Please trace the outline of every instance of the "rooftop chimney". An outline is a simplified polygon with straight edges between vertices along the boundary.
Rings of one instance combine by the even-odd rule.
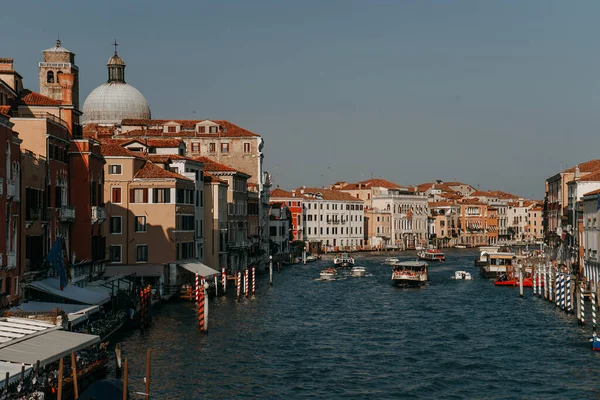
[[[13,68],[13,59],[11,58],[0,58],[0,70],[12,70]]]
[[[574,177],[574,181],[575,179],[576,181],[580,179],[580,170],[578,164],[575,169]]]

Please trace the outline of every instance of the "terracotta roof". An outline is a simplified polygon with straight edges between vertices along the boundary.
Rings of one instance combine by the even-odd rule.
[[[455,205],[455,203],[448,201],[441,201],[437,202],[428,202],[428,206],[431,208],[439,207],[446,206],[444,207]]]
[[[59,101],[49,97],[33,91],[25,90],[25,95],[20,98],[20,103],[31,106],[57,106],[63,104]]]
[[[425,183],[417,185],[417,191],[420,192],[425,192],[430,189],[435,185],[435,189],[438,189],[444,192],[448,192],[451,193],[455,192],[455,190],[449,187],[447,184],[443,183],[437,183],[433,182],[431,183]]]
[[[143,154],[145,155],[143,157],[150,161],[154,163],[159,163],[163,164],[165,163],[169,163],[171,159],[170,159],[169,155],[148,154],[147,154]]]
[[[180,179],[190,181],[192,180],[181,175],[164,169],[155,164],[150,161],[146,161],[143,167],[135,174],[134,178],[139,179],[158,179],[162,178],[175,179]]]
[[[212,181],[217,182],[229,184],[228,183],[226,180],[223,180],[207,172],[203,172],[204,177],[209,179],[208,180],[208,181]],[[207,179],[205,179],[206,182]]]
[[[443,182],[445,185],[450,186],[467,186],[472,187],[471,185],[460,182]]]
[[[538,205],[537,205],[530,210],[532,211],[543,211],[543,207],[542,207]]]
[[[300,190],[303,190],[303,195],[307,198],[311,200],[315,198],[310,194],[315,194],[320,193],[324,200],[350,201],[357,202],[361,202],[363,201],[349,194],[338,190],[332,190],[320,188],[300,188],[296,189],[296,193],[300,193]]]
[[[593,195],[600,194],[600,189],[599,189],[586,193],[582,196],[585,196],[583,197]]]
[[[161,139],[148,139],[136,138],[134,139],[124,139],[123,143],[123,145],[127,145],[136,142],[150,147],[167,148],[175,148],[179,147],[182,142],[183,144],[183,139],[173,139],[169,138]],[[123,139],[119,138],[115,138],[118,140],[123,140]]]
[[[124,119],[121,124],[127,126],[149,126],[162,125],[172,121],[178,123],[185,128],[194,128],[198,122],[210,121],[221,126],[223,131],[216,133],[199,133],[195,131],[181,131],[175,134],[169,134],[171,135],[183,137],[256,137],[261,136],[238,126],[226,120],[155,120],[133,119]],[[161,135],[163,130],[155,129],[150,129],[154,131],[159,131]]]
[[[101,152],[103,156],[108,157],[138,157],[140,156],[124,148],[118,144],[102,141],[101,144]]]
[[[401,188],[401,186],[392,182],[382,179],[377,178],[374,178],[359,182],[362,185],[370,188],[371,187],[383,187],[391,189]]]
[[[593,172],[585,175],[582,177],[580,177],[579,181],[600,181],[600,170]]]
[[[217,162],[207,157],[193,157],[192,160],[198,161],[204,163],[204,170],[209,171],[215,172],[213,171],[226,172],[241,172],[233,168]]]
[[[11,108],[11,106],[0,106],[0,114],[7,116],[11,116],[9,115]]]
[[[489,193],[490,193],[497,197],[505,199],[519,199],[520,197],[516,195],[507,192],[499,191],[491,191],[490,189]]]
[[[292,193],[279,188],[275,188],[277,189],[271,190],[270,194],[270,198],[290,198],[294,197]]]
[[[480,202],[478,198],[463,198],[460,202],[462,203],[460,204],[475,205],[485,205],[485,203]]]
[[[486,192],[479,190],[476,191],[470,194],[470,197],[487,197],[494,196],[494,194],[489,192]]]
[[[578,165],[580,172],[594,172],[600,170],[600,160],[596,159],[594,160],[587,161],[585,162],[577,165],[577,166],[564,170],[563,173],[574,173]]]
[[[449,192],[444,192],[446,193],[441,193],[440,196],[441,197],[448,199],[458,200],[462,199],[462,196],[460,195]]]

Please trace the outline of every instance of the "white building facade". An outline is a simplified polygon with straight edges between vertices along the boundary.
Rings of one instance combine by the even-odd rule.
[[[426,195],[422,194],[410,194],[397,190],[390,189],[385,193],[381,193],[372,199],[373,208],[387,211],[391,213],[391,233],[392,244],[395,248],[406,249],[426,244],[428,240],[427,230],[428,208],[428,199]]]

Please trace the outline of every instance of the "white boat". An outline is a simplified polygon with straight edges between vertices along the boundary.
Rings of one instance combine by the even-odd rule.
[[[445,261],[445,255],[438,249],[433,248],[429,248],[429,249],[418,252],[417,254],[420,259],[428,261]]]
[[[316,256],[311,255],[307,255],[305,260],[307,264],[308,263],[317,261],[320,259]]]
[[[388,265],[395,265],[400,262],[400,259],[396,257],[389,257],[385,259],[384,263]]]
[[[455,271],[454,279],[459,280],[472,280],[472,277],[470,273],[466,271]]]
[[[329,280],[334,278],[337,274],[337,270],[334,268],[329,267],[324,269],[320,272],[320,278],[322,279]]]
[[[352,276],[359,277],[361,277],[365,275],[366,274],[366,270],[364,267],[358,266],[353,266],[350,272]]]
[[[427,267],[427,263],[420,261],[404,261],[395,265],[392,270],[392,276],[391,278],[395,285],[404,287],[409,286],[424,286],[428,279]]]
[[[468,247],[465,245],[456,245],[455,248],[460,249],[465,249]]]
[[[343,253],[335,256],[334,261],[334,265],[341,267],[352,267],[354,264],[354,258],[352,257],[347,253]]]
[[[479,267],[487,265],[487,255],[491,253],[496,253],[500,250],[500,246],[481,246],[480,248],[479,246],[480,256],[476,258],[474,262],[475,266],[479,266]]]

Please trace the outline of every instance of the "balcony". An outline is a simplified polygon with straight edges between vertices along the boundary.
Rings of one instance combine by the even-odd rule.
[[[14,181],[12,180],[8,180],[7,183],[7,198],[14,198],[16,195],[16,186]]]
[[[228,247],[231,248],[244,248],[249,247],[249,243],[246,241],[229,241],[228,243]]]
[[[16,256],[15,251],[9,251],[7,254],[7,269],[17,268],[16,267]]]
[[[91,209],[92,223],[101,222],[105,221],[107,216],[106,217],[106,212],[104,207],[98,206],[92,206]]]
[[[68,205],[60,207],[59,212],[59,221],[62,222],[73,222],[75,219],[75,207],[73,206]]]

